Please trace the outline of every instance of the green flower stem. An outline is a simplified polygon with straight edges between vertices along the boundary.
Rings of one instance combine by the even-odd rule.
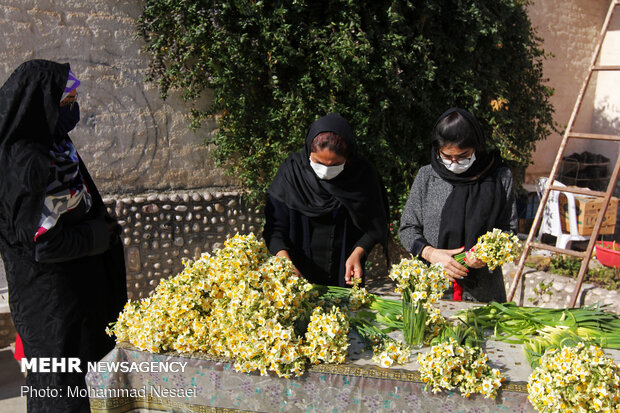
[[[424,342],[424,336],[426,321],[428,317],[428,313],[421,303],[415,303],[403,301],[403,331],[406,343],[415,347],[421,348]]]
[[[519,307],[512,303],[499,303],[493,302],[485,306],[458,312],[457,317],[469,325],[476,324],[481,328],[494,330],[493,339],[516,344],[524,344],[527,357],[533,366],[538,365],[538,359],[548,347],[557,347],[581,341],[592,343],[604,348],[620,349],[620,315],[604,311],[597,305],[592,305],[579,308],[561,309],[553,309],[533,307]]]
[[[466,262],[466,251],[464,251],[460,253],[453,256],[454,259],[462,265],[468,268],[469,268]]]

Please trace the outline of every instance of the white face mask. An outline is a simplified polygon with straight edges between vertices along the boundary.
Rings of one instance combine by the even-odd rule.
[[[461,174],[468,170],[473,164],[476,159],[474,151],[469,159],[470,160],[460,160],[459,163],[446,160],[440,156],[439,157],[440,160],[447,169],[452,172],[456,174]]]
[[[311,158],[309,158],[310,162],[310,165],[319,179],[326,180],[330,180],[340,174],[343,170],[345,165],[344,163],[339,165],[332,166],[328,166],[318,163],[313,162]]]

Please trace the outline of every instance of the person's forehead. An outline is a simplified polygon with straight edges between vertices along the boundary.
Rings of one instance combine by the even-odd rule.
[[[345,160],[344,157],[327,148],[321,148],[316,151],[311,152],[311,157],[321,162],[328,161],[332,161],[341,162]]]
[[[474,150],[474,148],[461,148],[455,145],[444,145],[438,150],[443,153],[449,155],[455,155],[466,154]]]

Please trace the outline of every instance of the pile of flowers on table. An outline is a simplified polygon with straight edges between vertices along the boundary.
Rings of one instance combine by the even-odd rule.
[[[504,379],[499,370],[490,367],[482,350],[483,330],[495,330],[492,339],[523,343],[534,371],[528,382],[529,398],[538,411],[620,411],[620,370],[596,345],[620,349],[620,316],[592,307],[560,310],[518,307],[510,303],[494,303],[459,313],[460,324],[452,325],[442,317],[436,305],[449,283],[441,266],[428,265],[417,258],[405,259],[393,266],[389,275],[396,282],[404,300],[392,300],[374,295],[357,285],[352,288],[330,287],[314,285],[297,276],[290,260],[269,255],[264,244],[251,234],[229,238],[223,247],[194,261],[184,261],[185,268],[180,274],[161,281],[149,297],[127,303],[116,322],[106,330],[120,342],[128,342],[143,350],[153,352],[175,351],[181,353],[201,352],[234,360],[238,372],[258,371],[265,376],[270,370],[283,377],[302,374],[311,363],[345,363],[349,345],[348,334],[352,327],[373,349],[372,360],[383,367],[408,363],[412,346],[387,335],[394,330],[403,330],[406,340],[419,313],[423,315],[417,324],[426,344],[433,344],[429,351],[417,355],[422,379],[433,392],[458,389],[465,398],[477,392],[494,399]],[[519,242],[495,229],[480,240],[475,253],[491,267],[515,256]],[[580,341],[588,342],[565,348],[566,343]]]
[[[536,410],[542,412],[603,412],[620,411],[620,370],[613,360],[605,355],[601,347],[620,349],[620,316],[603,310],[598,304],[578,308],[556,309],[532,307],[519,307],[512,303],[493,303],[484,306],[465,310],[456,315],[465,323],[495,332],[489,339],[522,344],[533,371],[528,382],[529,399]]]
[[[460,391],[462,396],[467,397],[474,393],[481,393],[486,398],[495,398],[504,378],[498,369],[491,368],[487,363],[488,359],[478,346],[460,345],[458,341],[450,336],[447,340],[431,347],[429,352],[418,355],[417,359],[421,367],[420,370],[421,378],[434,393],[444,390],[451,390],[456,388]]]
[[[620,411],[620,369],[611,359],[605,356],[602,349],[597,346],[579,343],[575,346],[548,349],[540,359],[540,363],[529,378],[528,385],[529,400],[538,411],[545,412],[615,412]]]
[[[254,234],[243,236],[237,235],[227,240],[223,248],[211,254],[204,254],[197,261],[186,261],[184,270],[178,275],[162,281],[151,296],[138,301],[129,301],[113,327],[108,329],[108,334],[115,335],[118,342],[127,341],[142,350],[153,352],[173,350],[182,353],[201,352],[234,359],[237,371],[248,372],[258,370],[264,375],[271,370],[284,377],[302,374],[308,363],[318,361],[343,362],[347,353],[349,324],[339,308],[334,307],[326,311],[312,307],[311,301],[317,294],[303,278],[296,277],[290,260],[271,256],[263,243],[257,241]]]

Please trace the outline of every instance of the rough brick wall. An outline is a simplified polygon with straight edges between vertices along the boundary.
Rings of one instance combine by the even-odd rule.
[[[609,0],[535,0],[530,4],[529,13],[533,25],[537,31],[537,35],[543,38],[543,47],[547,53],[552,53],[553,57],[547,59],[544,63],[544,74],[549,80],[547,84],[556,90],[551,100],[555,108],[554,120],[559,124],[559,129],[563,130],[567,123],[591,61],[597,39],[609,6]],[[540,176],[548,176],[556,154],[560,145],[561,134],[555,133],[546,140],[539,142],[533,157],[534,163],[528,168],[528,175],[530,179]],[[591,92],[582,107],[582,113],[576,125],[580,130],[590,129],[593,121],[594,101]],[[567,154],[583,151],[587,148],[583,141],[573,141],[567,149]]]
[[[187,118],[188,106],[173,94],[168,100],[162,101],[155,86],[144,81],[149,57],[140,51],[143,44],[136,36],[136,26],[143,2],[137,0],[115,1],[85,0],[81,1],[23,0],[3,0],[0,4],[0,84],[4,82],[15,68],[24,61],[34,58],[41,58],[70,63],[73,71],[81,81],[79,100],[81,109],[81,121],[71,136],[101,191],[109,192],[136,192],[146,189],[165,189],[225,186],[234,183],[208,158],[209,148],[202,142],[212,136],[215,122],[210,122],[196,133],[189,131]]]

